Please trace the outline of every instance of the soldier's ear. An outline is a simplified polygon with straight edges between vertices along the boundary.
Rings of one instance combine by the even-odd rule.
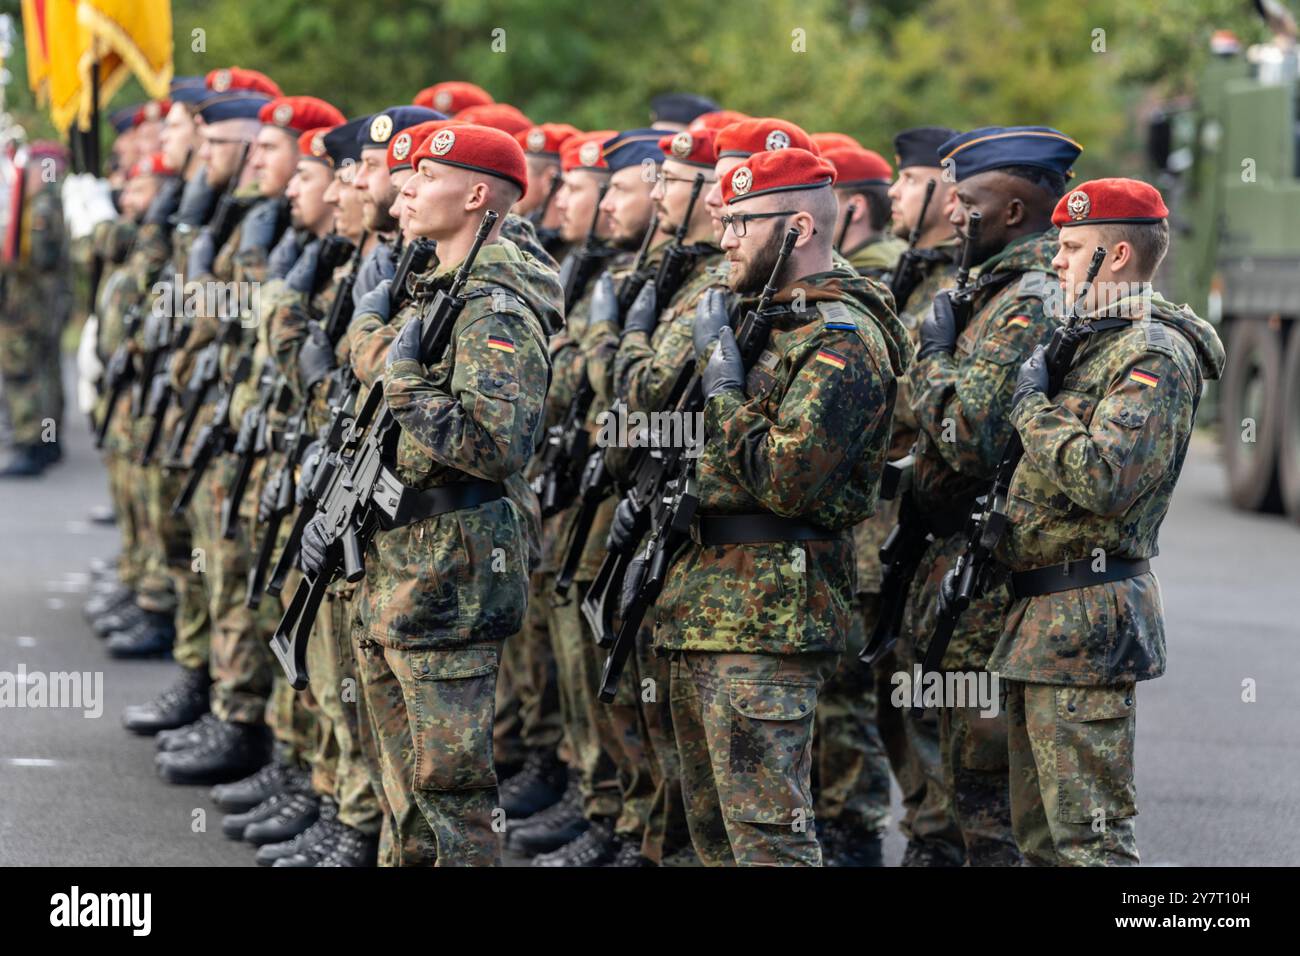
[[[1011,227],[1017,226],[1024,222],[1026,214],[1026,207],[1023,201],[1019,198],[1013,197],[1008,202],[1005,208],[1005,212],[1004,221],[1006,226]]]

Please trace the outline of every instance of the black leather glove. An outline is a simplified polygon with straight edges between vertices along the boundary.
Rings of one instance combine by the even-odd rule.
[[[712,343],[717,340],[720,330],[729,324],[729,311],[726,293],[720,289],[708,289],[698,303],[693,331],[693,338],[696,360],[701,360]]]
[[[358,270],[357,277],[353,287],[354,305],[359,309],[362,298],[374,289],[381,281],[394,278],[396,271],[396,259],[391,244],[380,242],[374,248],[370,254],[365,257]]]
[[[607,270],[598,277],[594,286],[589,309],[589,327],[602,323],[608,323],[616,326],[619,320],[617,294],[611,274]]]
[[[187,260],[186,273],[186,281],[193,281],[212,274],[212,270],[217,251],[214,238],[210,230],[205,228],[196,237],[190,248]]]
[[[608,537],[607,546],[610,551],[623,551],[629,543],[634,531],[636,516],[631,500],[623,497],[619,502],[615,510]]]
[[[324,443],[319,439],[310,443],[304,451],[302,457],[299,480],[295,490],[295,501],[300,507],[306,499],[321,463],[324,459],[325,449]]]
[[[324,566],[329,542],[326,532],[326,520],[324,515],[317,515],[308,522],[303,531],[300,542],[299,566],[305,571],[317,576]]]
[[[942,576],[939,590],[937,612],[941,616],[946,615],[955,603],[957,590],[957,573],[955,569],[951,569]]]
[[[260,249],[269,250],[278,238],[278,229],[282,220],[284,201],[279,197],[260,201],[245,215],[240,224],[240,239],[238,251],[244,253]]]
[[[647,559],[644,553],[640,553],[629,562],[622,585],[622,591],[620,595],[619,615],[624,616],[631,603],[635,598],[645,573],[645,567]]]
[[[730,327],[724,326],[718,335],[717,346],[709,360],[701,376],[702,389],[706,400],[723,391],[734,389],[743,390],[745,373],[738,345]]]
[[[302,245],[296,230],[288,229],[284,234],[271,252],[268,258],[268,279],[284,279],[288,274],[302,252]]]
[[[259,501],[257,516],[259,522],[264,523],[269,521],[276,508],[278,502],[281,473],[278,469],[264,485]]]
[[[648,335],[654,331],[658,323],[658,311],[655,285],[653,281],[647,281],[642,287],[633,302],[624,321],[624,334],[635,332],[642,332]]]
[[[1021,365],[1012,401],[1013,408],[1025,398],[1035,392],[1046,394],[1049,386],[1049,374],[1046,358],[1046,351],[1044,345],[1038,345],[1028,359]]]
[[[422,328],[422,323],[416,316],[405,324],[395,339],[391,342],[386,359],[386,368],[397,362],[407,360],[420,362],[420,339]]]
[[[334,347],[324,329],[318,323],[312,322],[308,326],[308,333],[300,349],[298,362],[299,380],[305,393],[337,367]]]
[[[932,308],[922,324],[919,332],[920,346],[917,357],[918,362],[941,351],[951,355],[954,351],[959,324],[964,325],[970,309],[969,302],[965,299],[954,301],[949,290],[943,290],[935,295]]]
[[[186,182],[175,218],[177,224],[197,228],[207,221],[214,210],[217,199],[217,190],[208,185],[206,168],[202,168],[193,178]]]
[[[391,279],[382,280],[364,296],[355,301],[354,312],[354,319],[362,315],[369,314],[377,315],[385,325],[390,321],[390,291]]]
[[[165,178],[146,211],[143,221],[145,225],[159,225],[166,224],[178,208],[184,186],[184,182],[178,175]]]
[[[321,248],[320,240],[314,240],[307,244],[286,276],[286,285],[292,290],[304,295],[310,295],[315,280]]]

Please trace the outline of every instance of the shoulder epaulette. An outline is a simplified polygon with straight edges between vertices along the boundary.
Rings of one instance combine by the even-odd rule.
[[[837,301],[819,302],[817,307],[822,316],[824,328],[837,330],[856,331],[857,326],[853,319],[852,313],[844,303]]]
[[[1041,298],[1045,298],[1048,288],[1049,274],[1042,271],[1034,270],[1024,273],[1021,277],[1018,289],[1018,295]]]

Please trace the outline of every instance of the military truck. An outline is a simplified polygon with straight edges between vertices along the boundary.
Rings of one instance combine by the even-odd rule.
[[[1172,299],[1188,302],[1201,315],[1218,324],[1227,350],[1227,368],[1207,411],[1218,412],[1231,501],[1240,509],[1285,512],[1300,523],[1300,188],[1300,120],[1294,19],[1276,0],[1256,3],[1275,33],[1274,42],[1243,49],[1231,34],[1215,34],[1212,58],[1201,77],[1194,99],[1167,105],[1149,121],[1148,152],[1171,211],[1172,249],[1160,280]]]

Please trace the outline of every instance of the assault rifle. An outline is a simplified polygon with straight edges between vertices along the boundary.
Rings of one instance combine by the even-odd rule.
[[[307,686],[306,647],[320,604],[330,583],[341,574],[352,583],[365,576],[364,556],[368,544],[379,529],[397,527],[414,497],[384,463],[400,427],[387,404],[381,382],[374,383],[339,450],[334,467],[320,469],[313,486],[317,514],[323,515],[329,538],[324,566],[317,573],[307,572],[287,605],[270,643],[293,688],[300,690]],[[420,355],[428,363],[438,362],[451,344],[453,327],[467,302],[460,296],[481,247],[498,219],[496,211],[487,211],[470,248],[447,290],[440,292],[419,320],[421,324]],[[454,498],[454,485],[447,488]]]
[[[581,246],[566,257],[561,267],[560,279],[563,289],[566,314],[581,298],[590,280],[597,275],[606,261],[616,254],[616,250],[600,241],[595,234],[601,213],[600,206],[608,188],[608,182],[601,184],[587,233]]]
[[[129,343],[143,322],[142,310],[139,304],[133,304],[124,315],[123,336],[109,361],[104,374],[106,401],[105,411],[98,425],[95,443],[97,449],[102,448],[117,405],[127,389],[135,379],[136,374]]]
[[[229,239],[244,212],[250,204],[236,199],[235,194],[251,151],[251,142],[242,142],[239,160],[218,201],[212,217],[207,227],[212,232],[215,250],[220,250]]]
[[[298,413],[290,419],[286,431],[286,454],[281,467],[268,479],[275,491],[275,503],[263,524],[262,535],[255,561],[248,574],[245,607],[254,610],[258,608],[265,589],[272,556],[283,520],[293,512],[295,500],[294,476],[312,437],[306,423],[308,404],[304,402]]]
[[[899,311],[916,287],[920,280],[920,264],[924,257],[917,248],[926,214],[937,186],[937,181],[931,178],[927,183],[923,200],[917,219],[909,234],[907,248],[902,254],[890,278],[889,287]]]
[[[656,305],[662,310],[679,290],[692,269],[698,257],[696,253],[688,250],[684,244],[690,221],[704,182],[704,172],[695,175],[689,201],[681,222],[676,229],[672,243],[665,249],[655,281]]]
[[[542,224],[563,182],[563,178],[557,170],[549,185],[547,193],[541,205],[534,210],[528,217],[536,232],[539,240],[545,249],[553,254],[555,248],[562,243],[559,230],[553,227],[545,229]]]
[[[354,312],[353,291],[368,234],[363,233],[353,253],[351,267],[347,275],[342,279],[329,313],[323,325],[331,343],[338,343],[351,321]]]
[[[247,377],[251,369],[251,358],[245,354],[239,358],[229,385],[223,389],[214,408],[210,422],[200,430],[190,461],[186,464],[189,470],[186,483],[170,508],[173,516],[180,516],[188,506],[212,460],[229,448],[231,428],[229,420],[231,406],[235,390]]]
[[[663,506],[654,517],[640,565],[631,567],[637,576],[624,582],[623,593],[631,594],[631,599],[621,613],[620,627],[604,666],[598,697],[605,703],[613,702],[623,669],[635,646],[637,635],[646,614],[661,594],[671,562],[689,535],[698,505],[695,471],[696,456],[680,453],[663,471]],[[748,369],[767,345],[771,320],[766,313],[778,288],[777,284],[799,235],[798,230],[792,229],[785,234],[771,275],[755,308],[748,312],[738,328],[736,336],[744,367]],[[697,414],[705,405],[701,375],[696,373],[679,404],[679,411],[685,414]]]

